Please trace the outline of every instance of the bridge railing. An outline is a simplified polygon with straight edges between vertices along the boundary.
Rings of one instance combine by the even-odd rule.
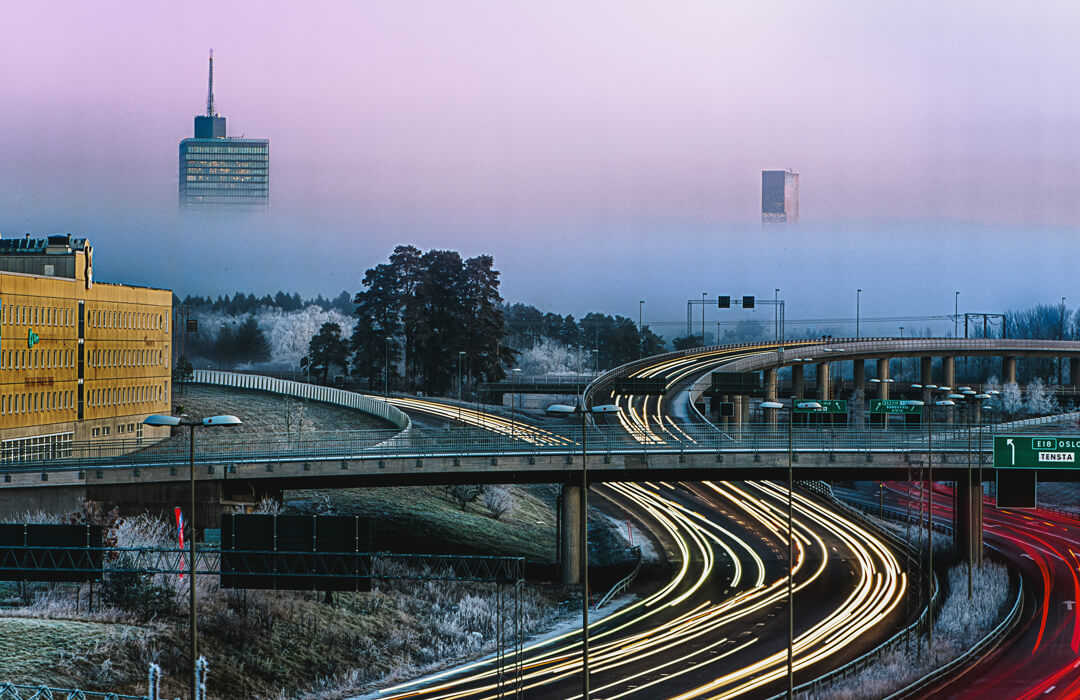
[[[348,407],[376,416],[403,430],[408,429],[411,424],[409,417],[399,409],[387,403],[371,397],[346,390],[265,376],[213,370],[194,370],[192,382],[267,392]]]
[[[536,429],[524,435],[510,435],[472,427],[450,428],[427,432],[414,430],[405,435],[392,430],[329,431],[294,434],[276,433],[260,434],[208,431],[196,441],[195,460],[204,464],[226,464],[244,462],[300,462],[339,459],[379,459],[387,457],[485,456],[574,455],[580,452],[581,427],[564,426],[557,429]],[[754,425],[726,431],[710,426],[687,427],[669,432],[629,432],[618,426],[591,426],[588,430],[587,450],[590,455],[619,454],[744,453],[784,453],[789,447],[787,426]],[[71,443],[63,452],[12,454],[0,463],[0,474],[22,471],[75,470],[166,465],[182,468],[189,462],[188,441],[174,441],[145,446],[120,456],[106,444],[92,441]],[[863,452],[870,462],[875,453],[910,453],[916,461],[923,459],[928,447],[925,428],[872,429],[839,427],[799,426],[790,431],[791,445],[797,458],[800,453]],[[984,426],[982,430],[961,425],[933,429],[933,452],[947,454],[950,462],[969,450],[986,465],[996,427]],[[1068,434],[1066,428],[1036,423],[1029,425],[1009,425],[1008,433]],[[0,477],[0,488],[10,478]]]

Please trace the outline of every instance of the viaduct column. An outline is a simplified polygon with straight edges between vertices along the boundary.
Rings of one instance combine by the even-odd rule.
[[[854,385],[852,395],[853,402],[859,402],[856,415],[863,415],[865,404],[865,360],[853,360],[853,369]],[[861,429],[865,427],[865,416],[861,424],[856,427]]]
[[[890,362],[888,358],[876,360],[876,369],[877,377],[880,381],[877,385],[877,398],[882,399],[889,399],[889,383],[885,380],[889,380],[889,370]],[[880,422],[882,423],[882,427],[886,428],[888,424],[888,414],[881,414]]]
[[[1003,384],[1012,383],[1016,383],[1016,357],[1002,357],[1003,367]]]
[[[830,378],[829,363],[825,362],[817,363],[817,373],[816,380],[818,400],[827,400],[830,398],[829,391]]]
[[[958,535],[955,540],[957,557],[960,562],[968,561],[969,552],[976,566],[982,562],[983,540],[983,492],[981,483],[977,482],[977,477],[973,474],[970,480],[966,474],[957,480],[956,504],[957,508],[955,521]]]
[[[741,440],[741,431],[744,418],[744,396],[737,394],[733,396],[734,412],[734,422],[733,431],[735,434],[735,440]]]
[[[948,387],[954,391],[956,390],[955,381],[955,357],[951,356],[942,357],[942,365],[943,385]],[[953,425],[955,413],[955,407],[948,407],[946,414],[946,425]]]
[[[1069,384],[1075,388],[1080,386],[1080,358],[1069,358]]]
[[[800,399],[805,398],[804,393],[804,366],[800,364],[791,365],[792,379],[792,393],[795,398]]]
[[[765,397],[766,401],[777,402],[777,369],[767,369],[764,374],[765,376]],[[773,427],[777,426],[778,416],[778,411],[772,410],[767,411],[769,425]]]
[[[582,491],[581,486],[564,484],[562,488],[562,540],[561,544],[562,566],[562,582],[567,585],[580,584],[582,575],[580,563],[581,554],[580,550],[581,534],[581,529],[584,525],[581,521],[580,514]]]
[[[929,384],[933,384],[932,375],[932,357],[920,357],[920,380],[923,386],[921,399],[926,406],[929,406],[931,401],[931,389],[927,388]],[[923,421],[926,421],[926,410],[923,413]]]
[[[878,386],[878,399],[889,399],[889,383],[885,380],[889,380],[889,359],[878,359],[876,362],[877,378],[881,380]]]

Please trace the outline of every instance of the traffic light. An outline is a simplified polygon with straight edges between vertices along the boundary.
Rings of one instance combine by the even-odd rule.
[[[743,296],[742,305],[744,309],[753,309],[755,305],[755,296]]]
[[[730,296],[718,296],[718,308],[725,309],[730,308],[731,299]]]

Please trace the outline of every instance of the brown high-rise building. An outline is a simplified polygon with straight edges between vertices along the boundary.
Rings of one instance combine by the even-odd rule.
[[[761,213],[763,225],[787,225],[799,223],[799,174],[790,170],[770,170],[762,171],[762,192]]]

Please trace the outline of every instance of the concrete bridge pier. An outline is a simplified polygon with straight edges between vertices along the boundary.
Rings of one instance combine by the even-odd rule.
[[[1080,358],[1069,358],[1069,385],[1075,388],[1080,386]]]
[[[725,416],[720,416],[720,426],[722,430],[726,432],[729,427],[729,417]],[[725,403],[730,402],[730,395],[724,393],[721,397],[721,402]],[[720,410],[718,406],[718,411]]]
[[[801,399],[805,398],[804,371],[804,366],[800,364],[791,366],[792,380],[792,394],[797,399]]]
[[[877,385],[877,398],[882,399],[889,399],[889,385],[890,363],[889,359],[885,358],[876,360],[876,373],[877,377],[880,381]],[[880,421],[883,427],[887,427],[888,423],[888,414],[881,414]]]
[[[983,548],[983,492],[981,484],[977,482],[974,475],[970,480],[965,476],[957,480],[955,519],[955,523],[957,536],[954,541],[958,560],[962,562],[967,561],[970,552],[973,562],[977,565],[981,564]]]
[[[578,485],[563,484],[562,489],[562,514],[561,540],[562,583],[568,585],[580,584],[582,575],[581,564],[581,540],[583,523],[581,517],[582,486]]]
[[[955,357],[951,356],[944,356],[942,359],[942,372],[943,376],[942,385],[949,387],[954,393],[957,388],[955,384]],[[954,423],[955,411],[955,407],[947,407],[945,419],[946,426]]]
[[[1017,371],[1016,369],[1017,361],[1016,357],[1007,357],[1002,357],[1002,380],[1003,384],[1016,383]]]
[[[765,401],[777,402],[777,370],[774,368],[765,370],[764,374],[765,384]],[[773,427],[777,426],[778,418],[777,411],[771,410],[766,411],[768,424]]]
[[[865,392],[865,360],[853,360],[853,389],[851,399],[853,402],[857,402],[860,407],[864,405],[866,395]],[[863,416],[860,423],[856,427],[861,428],[865,427],[866,419],[861,408],[856,415]]]
[[[929,407],[931,400],[931,389],[927,388],[929,384],[933,384],[932,369],[933,357],[922,357],[920,360],[920,380],[923,386],[921,399],[925,406]],[[922,422],[926,421],[929,410],[922,411]]]
[[[830,371],[828,362],[822,362],[817,364],[816,369],[816,384],[817,398],[820,400],[826,400],[830,399]]]

